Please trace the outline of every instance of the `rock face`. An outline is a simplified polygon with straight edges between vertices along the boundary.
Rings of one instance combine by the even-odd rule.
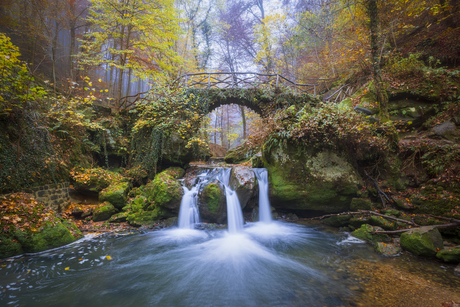
[[[352,199],[356,197],[361,185],[361,179],[350,163],[346,159],[331,151],[324,151],[310,154],[308,150],[300,150],[295,146],[281,142],[277,147],[264,148],[263,153],[264,166],[268,169],[270,185],[272,194],[272,205],[278,209],[301,210],[313,214],[337,213],[349,210]]]
[[[258,185],[256,177],[252,169],[248,167],[240,166],[232,168],[232,171],[229,184],[231,189],[235,191],[238,196],[239,202],[243,210],[248,203],[250,199],[258,195]]]
[[[226,199],[224,187],[217,181],[213,181],[207,185],[200,191],[198,196],[199,198],[198,204],[200,215],[200,217],[203,222],[216,223],[223,224],[221,223],[226,223],[227,216]]]
[[[350,207],[352,211],[365,210],[372,210],[372,204],[370,200],[369,199],[359,198],[353,198],[351,202],[351,206]]]
[[[342,227],[350,224],[351,215],[338,215],[338,216],[334,216],[324,219],[323,222],[325,224],[334,227]]]
[[[434,257],[438,251],[443,248],[443,241],[438,229],[431,226],[426,226],[411,230],[402,234],[400,240],[401,247],[405,250],[417,255],[421,256]]]
[[[178,213],[179,211],[181,201],[183,194],[183,189],[180,184],[173,175],[171,175],[169,170],[165,170],[155,176],[154,180],[147,184],[144,190],[146,195],[149,200],[154,202],[156,206],[164,208],[174,213]]]

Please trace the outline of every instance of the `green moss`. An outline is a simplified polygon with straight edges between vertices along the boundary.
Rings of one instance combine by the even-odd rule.
[[[373,243],[382,242],[389,242],[390,238],[385,234],[371,234],[371,232],[375,231],[379,231],[383,230],[381,228],[376,226],[372,226],[368,224],[363,224],[360,228],[355,230],[350,234],[357,238],[365,241]]]
[[[443,260],[444,262],[459,263],[460,263],[460,246],[456,246],[458,247],[447,248],[438,252],[436,255],[437,258]]]
[[[365,224],[369,224],[370,219],[368,218],[370,217],[366,216],[362,215],[363,216],[355,216],[350,219],[350,225],[354,227],[355,228],[359,228],[363,225]]]
[[[340,215],[338,216],[334,216],[324,219],[323,222],[324,224],[335,227],[342,227],[350,224],[351,215]]]
[[[128,212],[127,218],[126,219],[131,226],[139,227],[140,226],[150,226],[156,223],[158,223],[159,219],[164,218],[164,213],[162,208],[157,207],[152,211],[146,211],[142,209],[136,212]]]
[[[99,200],[103,202],[107,201],[111,203],[115,207],[119,209],[123,208],[126,203],[128,191],[131,186],[129,182],[113,182],[106,188],[99,193]]]
[[[352,211],[365,210],[372,210],[372,204],[370,200],[370,199],[357,198],[353,198],[351,202],[350,207]]]
[[[122,212],[112,215],[108,221],[110,223],[121,223],[126,221],[129,214],[129,212]]]
[[[148,199],[154,202],[156,206],[162,207],[170,209],[177,209],[179,208],[183,193],[183,189],[178,181],[172,176],[166,172],[162,172],[155,176],[154,180],[147,184],[144,190],[146,195]]]
[[[371,216],[369,219],[369,223],[374,226],[378,226],[386,230],[395,230],[397,226],[395,223],[390,222],[386,219],[380,216]]]
[[[221,190],[219,185],[215,183],[211,183],[206,186],[202,191],[203,195],[203,199],[206,204],[208,209],[211,213],[215,213],[217,209],[221,199]]]
[[[106,202],[103,206],[97,207],[93,212],[93,216],[92,220],[95,222],[107,220],[113,215],[117,213],[119,211],[110,203]]]
[[[179,167],[171,167],[162,172],[163,173],[165,173],[171,176],[175,179],[179,179],[183,177],[185,174],[185,170]]]
[[[17,240],[10,237],[0,236],[0,258],[4,258],[13,256],[23,254],[24,252],[21,245]]]
[[[40,252],[49,249],[61,246],[73,242],[78,238],[72,235],[68,228],[59,222],[60,223],[46,223],[43,227],[43,229],[37,232],[32,232],[17,230],[14,235],[21,245],[24,252],[33,253]]]
[[[113,172],[99,168],[83,169],[82,168],[71,171],[71,177],[74,182],[74,185],[77,190],[90,191],[95,192],[99,192],[106,188],[113,183],[122,181],[123,177],[119,173]]]
[[[443,248],[443,241],[441,235],[437,229],[429,226],[425,226],[417,229],[411,230],[402,234],[400,238],[400,243],[402,248],[416,255],[433,257],[436,255],[437,251]]]

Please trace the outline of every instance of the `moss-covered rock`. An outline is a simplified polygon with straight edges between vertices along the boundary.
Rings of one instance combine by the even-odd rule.
[[[350,224],[351,215],[337,215],[339,216],[334,216],[324,219],[323,222],[324,224],[335,227],[341,227],[346,226]]]
[[[224,160],[227,163],[236,164],[248,160],[255,154],[260,150],[260,148],[251,146],[245,143],[243,143],[238,146],[234,148],[227,151]]]
[[[185,175],[185,171],[183,168],[177,167],[170,167],[168,168],[161,173],[165,173],[171,176],[176,179],[180,179],[181,178]]]
[[[390,239],[388,235],[384,234],[374,234],[370,232],[379,231],[383,231],[383,229],[377,226],[372,226],[368,224],[364,224],[358,229],[357,229],[351,233],[351,235],[357,238],[371,243],[384,242],[390,242]]]
[[[112,204],[108,202],[104,202],[101,206],[99,206],[93,211],[93,215],[92,220],[95,222],[107,220],[113,215],[117,213],[118,211]]]
[[[356,197],[361,185],[361,178],[349,162],[343,157],[331,151],[314,152],[284,141],[278,141],[272,140],[269,144],[264,145],[263,154],[264,166],[268,169],[270,186],[272,194],[271,201],[274,208],[281,209],[309,211],[314,214],[337,213],[349,210],[352,199]]]
[[[110,202],[115,208],[122,209],[126,204],[127,197],[129,189],[131,188],[131,184],[127,182],[112,182],[108,187],[102,190],[99,194],[99,200],[103,202]]]
[[[443,260],[444,262],[459,263],[460,263],[460,246],[455,246],[457,247],[447,248],[439,251],[436,255],[437,258]]]
[[[380,216],[371,216],[369,219],[369,224],[373,225],[374,226],[378,226],[386,230],[395,230],[397,226],[395,223],[391,222],[384,218]]]
[[[160,173],[155,176],[154,180],[147,184],[144,190],[146,195],[150,201],[154,203],[156,207],[160,207],[169,210],[173,215],[168,217],[176,216],[179,210],[182,197],[184,192],[182,187],[178,181],[166,171]]]
[[[112,215],[108,221],[110,223],[120,223],[125,222],[129,213],[130,212],[122,212]]]
[[[78,168],[80,169],[75,169],[70,172],[71,177],[74,186],[77,191],[83,194],[93,196],[97,196],[99,192],[108,187],[111,183],[116,182],[122,181],[123,177],[119,173],[113,172],[99,168],[92,168],[88,169]]]
[[[371,219],[367,216],[364,215],[360,216],[353,216],[349,221],[350,225],[355,228],[359,228],[363,225],[365,224],[369,224],[370,220]]]
[[[377,242],[374,246],[375,250],[379,253],[386,256],[394,256],[400,253],[401,252],[401,248],[392,243]]]
[[[200,214],[200,218],[205,222],[214,223],[223,223],[227,220],[226,203],[226,198],[224,188],[218,181],[213,181],[205,186],[199,193],[198,197],[199,197],[198,205]]]
[[[358,198],[353,198],[351,201],[350,208],[352,211],[365,210],[371,210],[372,208],[372,204],[370,199]]]
[[[232,190],[236,192],[242,209],[244,209],[248,203],[249,200],[257,194],[258,188],[258,184],[254,172],[251,168],[243,166],[232,167],[229,185]]]
[[[0,258],[8,257],[24,253],[34,253],[61,246],[72,242],[83,236],[73,222],[63,220],[53,211],[39,203],[27,193],[15,193],[0,199],[0,227],[1,231],[0,236]]]
[[[128,212],[127,218],[126,219],[130,225],[135,227],[146,226],[151,226],[158,223],[160,219],[164,218],[164,213],[162,208],[157,207],[150,211],[149,211],[141,209],[136,212]]]
[[[408,251],[416,255],[423,256],[434,257],[438,251],[443,248],[443,242],[442,237],[437,228],[433,228],[432,226],[424,226],[419,228],[411,230],[402,234],[400,238],[400,242],[401,246],[404,250]]]

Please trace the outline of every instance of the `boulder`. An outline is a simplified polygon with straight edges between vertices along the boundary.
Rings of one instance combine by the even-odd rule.
[[[346,226],[350,224],[351,215],[337,215],[339,216],[334,216],[324,219],[323,222],[324,224],[335,227],[341,227]]]
[[[248,203],[251,198],[257,195],[258,189],[258,185],[256,177],[253,170],[251,168],[243,166],[238,166],[232,168],[229,185],[232,190],[236,192],[242,209],[244,209]]]
[[[409,231],[402,234],[400,238],[400,242],[401,246],[404,250],[408,251],[416,255],[434,257],[438,251],[443,248],[443,242],[442,237],[437,228],[430,226],[424,226],[419,228],[413,229]]]
[[[112,215],[108,221],[110,223],[121,223],[126,221],[128,214],[128,212],[122,212]]]
[[[263,153],[264,167],[268,170],[271,193],[271,203],[276,209],[287,210],[300,210],[317,215],[342,212],[350,210],[350,206],[352,199],[357,197],[362,184],[360,176],[344,156],[331,151],[325,151],[317,152],[307,149],[300,150],[297,145],[282,141],[278,141],[277,145],[264,146]]]
[[[435,135],[440,136],[446,137],[451,134],[455,132],[456,128],[456,127],[455,123],[454,123],[449,120],[441,124],[436,126],[431,130]]]
[[[377,242],[374,247],[375,247],[375,250],[379,253],[386,256],[394,256],[400,253],[401,252],[401,248],[392,243]]]
[[[369,224],[370,222],[370,217],[366,216],[353,216],[349,221],[349,223],[352,227],[356,228],[356,229],[361,227],[361,226],[365,224]]]
[[[436,255],[437,258],[443,260],[444,262],[459,263],[460,263],[460,246],[456,246],[456,247],[447,248],[439,251]]]
[[[147,184],[144,190],[145,194],[150,201],[154,203],[156,207],[160,207],[167,210],[171,212],[170,217],[174,216],[178,214],[182,197],[184,193],[183,189],[181,185],[168,171],[165,171],[160,173],[155,176],[154,180]]]
[[[119,181],[117,182],[113,182],[106,188],[102,190],[99,194],[99,200],[103,202],[110,202],[115,208],[122,209],[126,204],[127,197],[129,189],[131,188],[131,184],[127,182]]]
[[[351,233],[351,235],[357,238],[371,243],[384,242],[390,242],[391,240],[388,235],[384,234],[374,234],[370,232],[379,231],[383,231],[383,229],[377,226],[372,226],[368,224],[364,224],[358,229],[357,229]]]
[[[358,198],[353,198],[351,201],[350,208],[352,211],[365,210],[372,210],[372,204],[370,199]]]
[[[219,181],[214,181],[203,187],[203,189],[199,192],[198,199],[198,206],[200,214],[200,218],[205,222],[222,224],[226,222],[227,217],[226,198],[224,188]]]
[[[34,199],[31,195],[24,193],[15,193],[4,197],[0,198],[0,233],[0,258],[10,257],[24,253],[34,253],[61,246],[72,242],[82,237],[83,235],[73,222],[62,220],[56,213]]]
[[[122,181],[123,178],[120,174],[99,168],[91,168],[87,169],[75,169],[70,172],[71,179],[72,179],[75,190],[82,194],[90,196],[98,196],[98,193],[107,187],[114,182]]]
[[[117,213],[118,211],[111,203],[107,202],[105,202],[100,206],[96,208],[93,212],[93,215],[92,220],[95,222],[107,220],[113,215]]]

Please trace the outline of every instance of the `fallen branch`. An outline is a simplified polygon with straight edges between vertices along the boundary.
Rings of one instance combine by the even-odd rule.
[[[309,220],[318,219],[323,219],[328,217],[344,215],[371,215],[380,216],[384,218],[397,221],[415,226],[419,227],[421,225],[419,225],[414,222],[396,218],[391,216],[389,216],[373,211],[361,210],[363,211],[355,212],[344,212],[342,213],[325,215],[318,217],[309,218]]]
[[[379,188],[377,181],[370,176],[366,171],[364,171],[365,175],[373,182],[377,190],[383,206],[386,207],[386,204],[383,198],[385,198],[388,202],[393,204],[394,206],[396,202],[391,198],[384,192]]]
[[[456,223],[460,223],[460,220],[452,218],[445,217],[432,215],[430,214],[428,214],[428,216],[439,219],[442,219],[450,221]]]
[[[418,229],[421,227],[416,227],[418,228],[413,228],[397,230],[393,231],[378,231],[370,232],[368,233],[375,234],[396,234],[406,232],[414,229]],[[428,227],[439,228],[443,229],[444,228],[453,228],[460,227],[460,223],[450,223],[448,224],[437,225],[423,226],[424,227]]]

